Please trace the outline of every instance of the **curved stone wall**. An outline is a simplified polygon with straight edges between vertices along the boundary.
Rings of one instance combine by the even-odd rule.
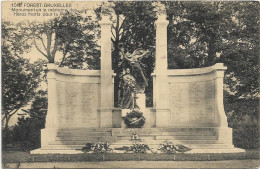
[[[227,126],[226,116],[224,112],[223,103],[223,82],[224,72],[226,69],[221,62],[210,67],[191,69],[177,69],[167,70],[167,79],[168,87],[164,89],[168,95],[166,98],[169,98],[168,107],[164,107],[165,111],[160,111],[162,112],[156,114],[157,127],[162,126],[220,126],[222,122],[222,124]],[[157,110],[157,102],[161,102],[161,100],[158,100],[156,90],[154,90],[154,105]],[[160,82],[155,81],[158,79],[158,75],[154,74],[154,88],[156,89],[157,85],[160,85]]]
[[[53,128],[76,127],[99,127],[98,108],[100,108],[100,70],[76,70],[64,68],[59,68],[54,65],[48,65],[49,70],[48,75],[48,85],[49,103],[48,112],[47,127],[53,124]],[[51,119],[51,114],[53,114]]]

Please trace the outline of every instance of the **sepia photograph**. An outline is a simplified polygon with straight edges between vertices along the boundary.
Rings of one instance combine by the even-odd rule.
[[[259,47],[260,5],[258,1],[148,1],[120,0],[97,1],[85,0],[80,1],[6,0],[1,2],[1,159],[1,168],[153,168],[260,168],[259,91]]]

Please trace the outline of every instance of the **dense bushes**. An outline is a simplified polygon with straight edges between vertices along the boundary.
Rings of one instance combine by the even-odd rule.
[[[259,146],[259,130],[257,125],[240,125],[242,126],[237,126],[233,128],[233,144],[237,147],[247,149],[251,149],[258,148]]]
[[[23,118],[19,118],[19,120],[18,125],[15,126],[13,132],[13,139],[17,142],[22,143],[23,147],[23,149],[27,150],[38,148],[40,147],[40,130],[39,121],[35,119],[28,117],[30,118],[21,117]]]
[[[258,148],[260,139],[259,138],[258,114],[259,110],[259,99],[234,99],[230,98],[226,100],[225,106],[225,110],[227,114],[229,125],[229,126],[233,128],[233,144],[237,147],[247,149]]]
[[[27,110],[23,110],[29,115],[27,117],[23,116],[19,118],[18,117],[18,122],[14,127],[12,132],[13,134],[13,138],[14,142],[22,143],[23,147],[23,149],[28,150],[39,148],[41,143],[40,140],[40,130],[45,127],[45,121],[47,109],[47,98],[45,97],[46,93],[47,92],[40,91],[33,102],[31,106],[31,109]]]

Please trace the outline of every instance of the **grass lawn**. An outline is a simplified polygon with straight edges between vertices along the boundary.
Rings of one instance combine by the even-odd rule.
[[[8,163],[43,162],[69,162],[92,161],[143,161],[141,160],[150,161],[209,161],[226,160],[230,160],[234,159],[238,160],[247,159],[259,159],[259,149],[255,150],[247,150],[246,153],[222,154],[187,154],[183,153],[171,154],[121,154],[114,153],[100,154],[37,154],[29,154],[29,152],[13,151],[8,152],[2,151],[2,163]]]

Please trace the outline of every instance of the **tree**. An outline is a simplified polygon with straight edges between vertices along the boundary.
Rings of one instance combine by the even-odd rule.
[[[27,110],[23,109],[21,109],[25,112],[26,116],[24,114],[23,116],[18,118],[18,123],[14,126],[13,133],[13,139],[16,141],[20,142],[25,143],[26,147],[23,147],[25,150],[39,148],[40,146],[40,138],[41,140],[40,134],[40,130],[44,128],[45,128],[45,122],[47,111],[47,92],[41,90],[37,92],[35,97],[32,103],[31,108]]]
[[[43,56],[47,58],[49,63],[54,63],[58,51],[62,53],[62,58],[60,62],[59,61],[59,66],[67,66],[71,68],[86,69],[99,69],[99,63],[100,65],[99,57],[100,53],[99,50],[99,46],[97,45],[97,41],[99,34],[98,24],[95,20],[94,16],[86,16],[87,11],[75,11],[73,12],[67,12],[59,17],[53,19],[46,22],[36,22],[30,23],[30,26],[25,26],[24,29],[28,30],[28,37],[31,37],[33,40],[33,44],[36,48]],[[88,65],[84,65],[84,63],[88,63]]]
[[[8,22],[3,22],[2,33],[3,31],[2,42],[2,124],[4,125],[3,129],[4,131],[3,136],[8,135],[8,124],[12,116],[18,112],[21,108],[29,103],[34,96],[36,90],[38,86],[41,81],[40,75],[43,70],[43,61],[38,61],[31,64],[28,59],[23,59],[21,56],[28,46],[24,42],[24,36],[22,36],[23,32],[16,26]]]
[[[96,20],[95,15],[91,16],[86,15],[87,11],[79,11],[74,13],[68,13],[62,16],[60,20],[59,19],[58,35],[61,45],[60,50],[63,54],[62,59],[60,66],[68,66],[72,68],[84,69],[88,68],[89,69],[100,69],[100,46],[97,45],[97,41],[100,35],[99,25]],[[87,63],[87,67],[83,64],[83,63]]]
[[[33,43],[38,51],[45,57],[47,58],[49,63],[54,63],[56,53],[58,49],[58,42],[59,44],[58,38],[58,34],[56,33],[58,30],[58,23],[57,25],[58,19],[55,19],[49,22],[46,22],[42,24],[38,23],[30,23],[29,26],[30,26],[29,29],[27,28],[29,30],[33,40]],[[43,51],[37,42],[38,40],[41,42],[43,49]],[[46,44],[44,41],[46,37]],[[54,39],[53,41],[53,37],[54,35]],[[53,43],[53,47],[52,45]]]
[[[229,33],[228,39],[229,41],[225,43],[225,47],[220,56],[220,61],[224,62],[228,67],[226,74],[226,81],[229,85],[229,89],[233,95],[237,98],[257,98],[259,94],[259,37],[259,13],[256,11],[259,11],[259,2],[240,2],[234,4],[233,9],[236,18],[235,22],[236,26],[234,30]]]
[[[18,59],[6,54],[8,54],[3,49],[2,58],[2,67],[3,65],[2,72],[2,124],[4,124],[4,131],[7,131],[9,121],[12,116],[17,113],[18,110],[29,103],[34,96],[36,90],[41,80],[40,76],[42,71],[42,63],[38,62],[33,64],[29,63],[29,61],[21,58]]]
[[[221,52],[223,40],[227,34],[232,28],[234,24],[232,20],[232,11],[227,9],[232,6],[232,4],[223,2],[166,2],[168,18],[169,18],[170,22],[168,33],[169,37],[169,53],[171,57],[170,60],[177,62],[169,67],[176,68],[201,67],[213,65],[217,60],[217,54]],[[178,56],[180,52],[183,56]]]
[[[212,65],[216,62],[222,62],[228,66],[225,77],[230,93],[236,93],[237,97],[250,95],[255,97],[258,92],[259,81],[258,70],[258,50],[259,40],[258,36],[259,14],[256,12],[259,10],[259,6],[257,2],[175,2],[165,2],[167,9],[167,14],[170,22],[168,30],[168,46],[169,68],[186,68],[203,67]]]

